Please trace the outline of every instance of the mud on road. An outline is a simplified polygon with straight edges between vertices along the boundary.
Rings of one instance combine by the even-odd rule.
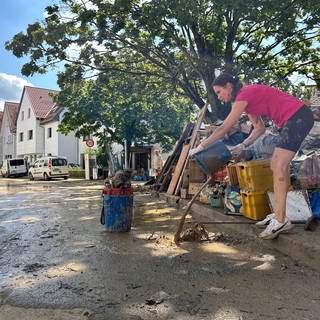
[[[42,182],[19,179],[0,179],[0,320],[33,319],[50,320],[79,319],[102,320],[150,320],[157,319],[180,320],[286,319],[319,319],[320,309],[320,280],[319,273],[306,267],[300,262],[294,261],[274,250],[265,248],[261,242],[224,232],[221,226],[209,226],[209,241],[193,242],[183,242],[178,248],[172,241],[181,212],[148,192],[139,191],[134,193],[134,216],[132,230],[127,233],[108,233],[100,223],[102,181],[71,180]]]

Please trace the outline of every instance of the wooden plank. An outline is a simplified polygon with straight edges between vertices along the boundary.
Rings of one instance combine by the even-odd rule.
[[[197,135],[199,131],[204,118],[209,104],[209,102],[207,101],[204,106],[199,112],[197,119],[196,125],[195,125],[194,129],[190,143],[190,148],[193,148],[197,137]]]
[[[164,165],[161,170],[159,175],[156,178],[156,184],[161,184],[165,175],[169,169],[171,165],[173,160],[173,156],[171,155],[170,155],[165,162]]]
[[[207,100],[204,106],[199,112],[199,113],[195,127],[194,127],[189,146],[189,149],[192,149],[195,145],[196,139],[202,123],[206,113],[209,103]],[[179,194],[182,181],[182,177],[184,172],[186,168],[188,163],[189,156],[187,153],[187,156],[183,164],[182,171],[181,169],[181,174],[178,180],[174,194],[177,195]]]
[[[175,167],[173,166],[171,166],[167,172],[166,172],[162,182],[161,183],[160,187],[158,191],[158,192],[162,192],[167,190],[172,177],[172,172],[174,171]]]
[[[183,145],[188,143],[190,143],[186,141],[190,135],[194,128],[194,124],[190,122],[186,124],[183,130],[182,134],[179,139],[177,143],[176,144],[175,148],[173,152],[173,154],[180,154],[182,149]]]
[[[168,194],[173,195],[178,181],[180,177],[181,173],[190,149],[190,144],[185,144],[182,149],[180,156],[173,175],[169,186],[167,192]]]
[[[183,132],[175,146],[175,148],[172,154],[167,160],[160,174],[157,178],[156,183],[158,185],[160,185],[158,192],[166,191],[170,183],[172,176],[172,174],[179,159],[182,149],[183,146],[190,135],[194,127],[193,123],[189,122],[184,128]]]

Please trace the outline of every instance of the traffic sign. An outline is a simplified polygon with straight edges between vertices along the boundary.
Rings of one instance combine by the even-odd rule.
[[[93,139],[90,138],[86,140],[86,143],[87,147],[93,147],[94,146],[94,142]]]

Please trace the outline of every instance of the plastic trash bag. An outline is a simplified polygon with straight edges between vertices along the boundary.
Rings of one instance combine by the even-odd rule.
[[[320,160],[318,154],[315,152],[310,153],[310,154],[303,156],[299,159],[300,164],[297,170],[295,178],[295,185],[303,189],[315,189],[320,187]]]

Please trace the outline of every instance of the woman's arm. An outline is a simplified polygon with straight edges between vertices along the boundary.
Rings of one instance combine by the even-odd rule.
[[[237,101],[232,104],[232,108],[230,113],[221,126],[216,129],[211,135],[200,144],[201,147],[205,148],[210,144],[222,138],[231,130],[233,126],[239,119],[241,115],[244,111],[247,105],[247,101]]]
[[[253,143],[254,141],[264,133],[266,129],[264,124],[260,116],[259,116],[248,114],[248,116],[253,126],[253,129],[249,136],[241,143],[246,147]]]

